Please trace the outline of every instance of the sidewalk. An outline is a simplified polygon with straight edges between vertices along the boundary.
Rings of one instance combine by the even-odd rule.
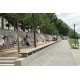
[[[79,49],[71,49],[73,55],[76,62],[77,66],[80,66],[80,39],[79,41]]]
[[[76,66],[76,63],[74,58],[71,52],[69,44],[67,40],[63,40],[58,43],[54,44],[51,46],[47,48],[42,51],[44,54],[39,57],[30,63],[29,66]]]

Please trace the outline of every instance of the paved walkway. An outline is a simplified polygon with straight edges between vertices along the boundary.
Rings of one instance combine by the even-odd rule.
[[[46,48],[38,52],[43,53],[45,53],[30,63],[29,66],[75,66],[76,64],[75,60],[72,53],[71,52],[70,47],[67,40],[63,40],[61,41]]]
[[[72,53],[77,64],[77,66],[80,66],[80,38],[79,40],[79,49],[71,49]]]

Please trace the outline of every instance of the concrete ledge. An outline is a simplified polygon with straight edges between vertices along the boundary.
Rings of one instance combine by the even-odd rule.
[[[15,66],[26,66],[31,63],[32,61],[35,60],[37,57],[41,56],[42,54],[44,54],[43,48],[45,49],[45,47],[47,47],[50,46],[51,44],[45,46],[45,47],[42,47],[42,49],[40,51],[38,51],[35,53],[27,57],[21,58],[15,60]],[[52,44],[54,44],[53,42]],[[56,42],[55,42],[56,43]]]
[[[33,53],[32,54],[36,52],[45,48],[59,41],[53,41],[55,42],[51,42],[47,44],[39,46],[35,48],[32,48],[32,49],[20,52],[18,53],[23,55],[21,56],[23,57],[27,57],[29,53]]]
[[[26,66],[31,62],[44,53],[37,52],[34,54],[24,58],[20,58],[15,60],[15,66]]]

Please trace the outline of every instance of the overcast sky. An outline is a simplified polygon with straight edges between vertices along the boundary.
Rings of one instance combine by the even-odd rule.
[[[74,13],[56,13],[59,19],[61,19],[65,22],[72,28],[74,28],[74,23],[76,26],[76,30],[80,35],[80,14]]]

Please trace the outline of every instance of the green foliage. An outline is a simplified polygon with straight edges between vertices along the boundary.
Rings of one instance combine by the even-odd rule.
[[[34,13],[35,21],[35,23],[36,29],[40,29],[41,31],[42,32],[46,34],[57,35],[58,35],[61,34],[59,35],[74,37],[74,33],[73,29],[70,28],[65,22],[60,19],[58,19],[55,13]],[[6,18],[8,20],[9,24],[13,25],[14,27],[18,24],[16,24],[17,22],[17,18],[19,23],[19,28],[20,26],[22,30],[25,31],[25,29],[33,29],[33,18],[32,13],[3,13],[5,14],[1,13],[0,12],[0,16],[3,16],[4,14],[4,18]],[[78,33],[76,31],[76,39],[78,37]]]
[[[72,44],[75,44],[74,38],[73,40],[72,38],[68,40],[69,43],[71,48],[72,48]],[[76,43],[79,48],[79,41],[80,40],[76,39]]]
[[[59,35],[59,31],[54,23],[52,23],[51,26],[51,34],[55,35]]]
[[[75,33],[75,37],[74,36],[74,30],[70,28],[69,31],[68,36],[71,38],[75,38],[76,37],[76,39],[78,39],[78,35],[79,35],[76,31]]]
[[[57,17],[55,14],[56,13],[45,13],[41,16],[43,16],[42,20],[42,24],[40,28],[41,29],[43,33],[48,34],[58,35],[59,33],[59,32],[55,24],[55,21]]]
[[[58,21],[57,29],[58,29],[60,34],[64,36],[66,36],[68,34],[69,30],[70,29],[68,25],[60,19]]]

